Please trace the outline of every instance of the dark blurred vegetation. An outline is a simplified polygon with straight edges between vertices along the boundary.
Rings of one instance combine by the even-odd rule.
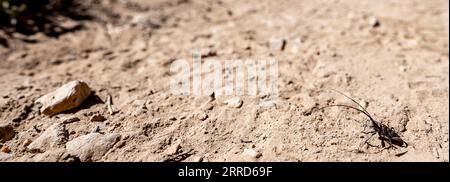
[[[29,6],[29,2],[27,5],[27,2],[21,2],[9,0],[0,0],[0,5],[1,3],[0,10],[0,16],[3,23],[8,20],[10,20],[10,23],[13,25],[17,23],[17,18],[19,15],[27,10],[27,6]]]
[[[39,32],[41,32],[49,36],[57,36],[65,32],[70,31],[78,27],[64,27],[63,21],[70,19],[88,19],[89,17],[84,15],[81,5],[76,3],[75,0],[0,0],[0,28],[8,34],[15,32],[21,33],[26,35],[30,35]]]

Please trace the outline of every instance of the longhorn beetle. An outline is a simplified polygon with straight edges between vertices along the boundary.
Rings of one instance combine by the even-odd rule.
[[[368,117],[370,122],[369,126],[374,130],[369,132],[363,132],[366,134],[371,134],[369,138],[366,139],[364,143],[368,144],[368,145],[372,146],[372,145],[368,143],[368,140],[374,136],[376,134],[378,134],[378,138],[381,142],[381,145],[387,149],[392,148],[396,148],[395,146],[403,147],[407,147],[408,145],[395,131],[393,127],[390,127],[382,123],[375,120],[365,108],[353,99],[350,97],[341,92],[336,90],[331,90],[338,93],[344,96],[349,99],[353,102],[357,104],[359,108],[352,106],[342,104],[328,105],[322,108],[323,109],[329,107],[344,107],[356,110],[357,111],[362,113]],[[389,145],[390,146],[386,147],[385,146],[385,142],[389,144]]]

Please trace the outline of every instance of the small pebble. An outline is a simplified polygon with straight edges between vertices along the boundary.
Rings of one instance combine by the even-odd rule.
[[[404,66],[401,66],[400,68],[400,72],[406,72],[407,70],[408,69]]]
[[[254,159],[261,157],[261,153],[258,152],[253,149],[244,149],[244,152],[242,154],[247,157],[256,158]]]
[[[201,112],[197,114],[197,119],[201,120],[202,121],[206,120],[208,117],[208,116],[205,112]]]
[[[285,39],[281,38],[273,38],[269,40],[269,48],[272,50],[278,50],[283,51],[285,49],[287,42]]]
[[[370,26],[373,28],[379,27],[380,25],[380,23],[377,17],[370,17],[368,21]]]
[[[229,99],[224,102],[226,104],[231,107],[238,108],[239,108],[243,105],[243,101],[238,97],[234,97],[234,98]]]

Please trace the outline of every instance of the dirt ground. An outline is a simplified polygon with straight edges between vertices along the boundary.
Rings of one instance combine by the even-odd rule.
[[[305,1],[297,0],[274,1],[270,0],[227,0],[219,1],[207,0],[124,0],[120,1],[100,1],[92,11],[96,18],[88,20],[64,20],[68,26],[81,25],[81,29],[53,37],[40,34],[7,36],[0,30],[0,87],[0,123],[13,124],[16,136],[0,146],[9,148],[0,153],[0,161],[69,161],[64,145],[55,146],[45,151],[30,151],[25,148],[52,124],[68,117],[78,117],[80,121],[66,124],[68,141],[91,132],[96,126],[100,133],[120,133],[120,140],[97,161],[333,161],[449,161],[449,2],[445,0],[386,0],[382,1],[332,0]],[[260,107],[257,102],[263,98],[256,96],[241,96],[244,105],[238,108],[230,107],[223,102],[231,96],[218,97],[173,95],[170,91],[170,64],[177,59],[191,59],[194,50],[201,50],[206,60],[258,59],[277,59],[279,68],[278,83],[279,99],[274,107]],[[84,80],[96,92],[80,108],[50,117],[40,114],[33,101],[72,80]],[[389,149],[379,148],[381,142],[375,136],[369,142],[372,147],[364,143],[365,138],[363,121],[367,119],[363,114],[343,108],[317,109],[331,103],[351,104],[341,95],[322,91],[327,89],[340,90],[364,104],[373,117],[394,128],[409,145],[405,148]],[[270,49],[270,42],[274,39],[286,40],[284,50]],[[110,94],[117,113],[110,116],[104,103]],[[94,113],[99,113],[106,117],[107,121],[93,122],[88,119]],[[257,155],[248,155],[248,149],[256,151]]]

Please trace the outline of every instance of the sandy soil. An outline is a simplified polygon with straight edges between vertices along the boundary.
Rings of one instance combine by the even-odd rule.
[[[129,0],[125,1],[105,1],[92,11],[98,17],[91,20],[78,20],[69,22],[83,25],[82,29],[55,37],[49,37],[38,33],[30,36],[16,35],[12,38],[0,33],[0,38],[8,44],[0,44],[0,123],[11,123],[17,133],[13,139],[1,145],[7,148],[0,158],[5,161],[68,161],[63,144],[39,153],[26,150],[27,144],[39,137],[46,128],[66,117],[77,117],[81,120],[66,125],[69,134],[68,141],[91,132],[95,126],[103,133],[119,133],[120,139],[99,161],[449,161],[449,5],[447,0],[396,0],[374,1],[344,0],[303,1],[297,0],[274,1],[268,0],[250,0],[246,1],[162,0],[146,1]],[[203,60],[260,59],[277,59],[279,68],[278,86],[279,99],[275,107],[261,107],[257,104],[261,97],[242,96],[243,104],[240,108],[230,107],[223,103],[229,97],[183,96],[171,94],[169,84],[171,79],[170,64],[177,59],[190,59],[197,48],[209,56]],[[344,92],[367,106],[367,110],[377,119],[394,128],[409,145],[405,148],[385,149],[364,145],[364,115],[344,108],[317,109],[331,103],[352,104],[340,95],[321,91],[326,89],[336,89]],[[33,103],[39,97],[72,80],[85,80],[98,98],[92,97],[78,109],[51,117],[41,115]],[[272,39],[285,39],[287,44],[284,50],[272,50],[268,45]],[[104,103],[108,95],[112,96],[114,107],[120,112],[109,115]],[[100,113],[108,119],[102,122],[90,122],[89,117],[94,113]],[[245,155],[244,149],[252,149],[258,153],[257,157]],[[368,142],[379,147],[381,141],[374,137]]]

